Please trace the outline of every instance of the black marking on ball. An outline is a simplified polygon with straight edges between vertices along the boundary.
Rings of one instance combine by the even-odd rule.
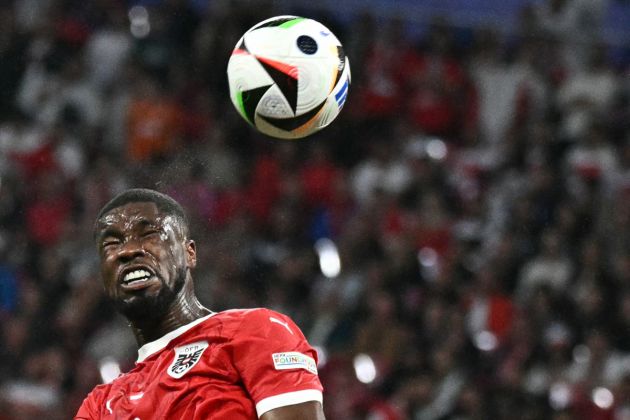
[[[335,82],[333,84],[333,90],[335,86],[336,86],[340,79],[346,64],[346,57],[345,52],[342,46],[337,46],[337,52],[339,60],[338,71],[337,73]]]
[[[266,27],[276,27],[280,26],[285,23],[296,19],[299,19],[299,17],[292,16],[288,16],[286,17],[281,17],[274,19],[271,20],[267,22],[262,22],[256,25],[249,30],[250,31]]]
[[[298,92],[298,80],[294,77],[287,74],[260,60],[259,61],[260,63],[274,81],[288,102],[294,113],[297,111]]]
[[[254,120],[255,112],[256,108],[262,97],[272,85],[263,86],[249,90],[243,91],[242,96],[243,107],[246,117],[251,124],[254,124]]]
[[[235,48],[236,49],[240,49],[245,51],[249,53],[249,51],[244,41],[245,41],[243,36]]]
[[[299,128],[308,122],[319,113],[326,103],[327,99],[309,111],[296,117],[292,118],[280,118],[268,117],[261,115],[258,116],[275,127],[288,132],[292,131]]]
[[[300,50],[301,51],[306,54],[309,55],[315,54],[317,52],[318,48],[317,42],[311,37],[306,35],[302,35],[297,38],[297,45]]]

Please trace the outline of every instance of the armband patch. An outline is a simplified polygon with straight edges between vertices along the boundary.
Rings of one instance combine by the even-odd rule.
[[[316,363],[313,358],[299,352],[285,352],[283,353],[276,353],[272,354],[274,366],[276,370],[304,369],[314,374],[318,374]]]

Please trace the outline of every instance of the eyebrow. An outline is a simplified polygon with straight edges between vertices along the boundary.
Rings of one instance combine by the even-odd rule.
[[[148,227],[157,227],[158,225],[153,221],[145,218],[141,218],[136,224],[137,227],[145,228]]]
[[[117,236],[121,235],[120,229],[116,228],[111,225],[106,225],[106,227],[102,227],[104,223],[100,223],[99,230],[96,236],[99,240],[107,236]],[[142,218],[136,222],[134,228],[144,228],[153,227],[157,228],[158,226],[154,221],[144,218]]]

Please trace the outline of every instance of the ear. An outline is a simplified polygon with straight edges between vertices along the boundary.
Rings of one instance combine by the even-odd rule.
[[[187,264],[188,268],[192,268],[196,267],[197,260],[196,253],[196,246],[194,241],[192,240],[187,240],[186,247],[186,256]]]

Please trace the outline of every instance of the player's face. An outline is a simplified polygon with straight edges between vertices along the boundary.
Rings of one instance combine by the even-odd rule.
[[[182,290],[189,269],[195,266],[196,258],[194,242],[185,238],[178,219],[170,215],[162,214],[154,203],[150,202],[128,203],[107,213],[98,221],[97,232],[97,244],[101,261],[101,270],[106,294],[114,301],[118,309],[130,319],[154,317],[164,314]]]

